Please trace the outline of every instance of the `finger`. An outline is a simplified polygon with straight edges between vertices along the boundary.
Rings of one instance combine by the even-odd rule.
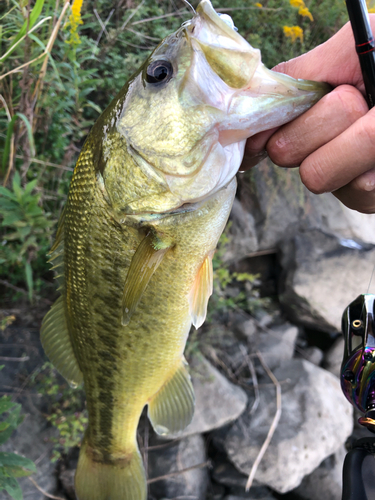
[[[272,136],[267,144],[267,151],[273,162],[280,166],[289,167],[300,165],[307,156],[342,133],[356,121],[368,112],[368,107],[364,98],[358,90],[348,85],[343,85],[338,87],[321,99],[315,106],[293,121],[283,126]]]
[[[375,213],[375,168],[372,169],[359,176],[347,185],[337,190],[333,193],[340,201],[348,207],[359,212],[371,214],[371,213]]]
[[[375,165],[375,108],[372,108],[369,112],[358,120],[341,134],[308,156],[302,163],[300,167],[300,174],[302,181],[309,190],[316,194],[320,194],[324,192],[332,192],[337,190],[348,184],[362,174],[372,169]]]
[[[279,127],[275,127],[275,128],[265,131],[256,134],[248,139],[246,143],[244,155],[242,163],[239,171],[245,171],[256,165],[263,159],[268,155],[265,149],[266,144],[269,138]]]

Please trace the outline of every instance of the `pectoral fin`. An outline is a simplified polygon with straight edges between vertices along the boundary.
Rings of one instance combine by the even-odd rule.
[[[83,377],[74,354],[68,330],[64,308],[63,297],[59,297],[53,305],[43,320],[40,334],[41,340],[45,353],[60,373],[72,386],[76,386],[82,383]]]
[[[213,273],[212,262],[213,252],[210,252],[205,259],[199,270],[189,296],[190,313],[192,317],[192,322],[197,330],[202,325],[205,320],[207,312],[207,306],[209,298],[212,294],[213,290]]]
[[[165,435],[177,433],[185,429],[192,419],[194,412],[195,399],[194,395],[194,391],[187,368],[187,363],[184,357],[176,371],[153,398],[148,405],[148,416],[155,431],[160,435]]]
[[[124,288],[122,303],[122,324],[127,326],[152,276],[162,261],[170,246],[157,239],[155,235],[150,231],[140,244],[135,253],[132,259],[127,276]]]

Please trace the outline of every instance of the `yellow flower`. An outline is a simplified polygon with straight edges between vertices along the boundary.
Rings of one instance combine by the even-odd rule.
[[[305,7],[305,5],[304,0],[290,0],[290,5],[294,7],[301,8]]]
[[[78,24],[82,24],[81,15],[81,11],[83,0],[74,0],[73,4],[72,5],[72,15]]]
[[[366,0],[366,2],[369,14],[370,13],[375,13],[375,9],[374,0]]]
[[[304,7],[300,7],[298,13],[304,17],[307,17],[311,20],[309,21],[313,21],[313,17],[309,10],[305,5]]]
[[[291,38],[292,43],[293,43],[298,39],[300,39],[301,43],[303,42],[303,30],[302,28],[298,26],[294,26],[290,27],[288,26],[284,26],[283,29],[284,35],[289,38]]]
[[[313,17],[309,10],[306,6],[304,2],[304,0],[290,0],[290,5],[299,9],[298,12],[298,13],[304,17],[307,17],[311,20],[309,21],[313,21]]]
[[[262,8],[264,6],[260,3],[255,3],[254,5],[259,8]]]
[[[69,17],[70,35],[69,39],[66,41],[68,44],[77,45],[81,43],[78,32],[78,26],[83,23],[81,16],[81,11],[83,0],[74,0],[72,6],[72,12]]]

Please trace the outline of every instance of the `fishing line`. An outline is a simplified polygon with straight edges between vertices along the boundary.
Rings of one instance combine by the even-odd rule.
[[[367,291],[366,293],[368,294],[370,289],[370,287],[374,273],[375,269],[375,264],[374,264],[371,275]]]
[[[182,2],[186,4],[188,7],[189,8],[191,9],[195,16],[196,12],[194,8],[189,2],[188,0],[182,0]]]

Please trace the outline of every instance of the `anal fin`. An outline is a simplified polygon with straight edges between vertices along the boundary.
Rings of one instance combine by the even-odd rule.
[[[76,386],[82,383],[83,377],[74,354],[73,349],[69,335],[64,306],[63,297],[60,296],[43,319],[40,335],[42,345],[47,356],[62,376],[69,382],[71,386]]]
[[[122,324],[127,326],[152,276],[162,261],[170,246],[157,239],[155,235],[150,231],[141,242],[134,255],[131,262],[126,279],[124,289],[122,303]]]
[[[194,391],[187,368],[187,362],[183,357],[181,362],[175,372],[152,399],[148,405],[148,416],[156,433],[163,435],[174,434],[183,431],[191,421],[194,413],[195,400]]]
[[[205,320],[207,312],[207,306],[209,298],[212,294],[213,290],[213,271],[212,262],[213,252],[210,252],[206,257],[201,266],[198,272],[194,283],[190,293],[189,299],[190,313],[192,317],[192,322],[197,330],[202,325]]]

